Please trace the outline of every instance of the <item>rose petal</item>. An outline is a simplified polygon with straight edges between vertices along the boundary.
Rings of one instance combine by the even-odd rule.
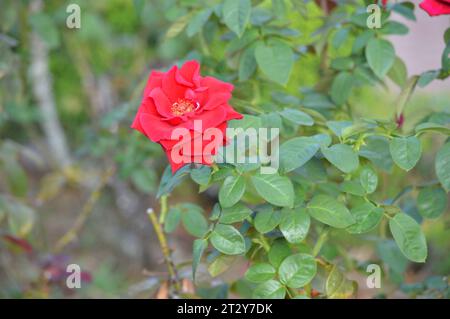
[[[168,98],[160,88],[155,88],[150,92],[150,96],[153,100],[157,110],[159,114],[167,118],[172,118],[174,117],[172,113],[171,112],[171,108],[172,104]]]
[[[431,16],[435,16],[444,15],[450,14],[450,4],[436,0],[426,0],[422,2],[421,2],[419,6]]]
[[[181,68],[177,70],[175,78],[178,83],[189,87],[198,86],[199,78],[199,73],[200,67],[199,63],[195,60],[193,60],[185,62]]]

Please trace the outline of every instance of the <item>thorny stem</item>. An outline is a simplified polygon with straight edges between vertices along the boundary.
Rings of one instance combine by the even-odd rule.
[[[86,202],[72,227],[58,240],[54,248],[54,252],[57,253],[61,251],[65,246],[71,242],[76,238],[86,222],[88,218],[91,214],[93,210],[95,204],[99,198],[103,189],[106,185],[108,181],[115,171],[115,167],[110,167],[103,175],[99,183],[90,195],[89,199]]]
[[[161,211],[159,219],[159,223],[163,225],[165,221],[167,214],[168,210],[167,201],[167,195],[163,195],[162,197],[161,195],[160,203],[161,207]]]
[[[181,285],[179,279],[178,274],[172,259],[170,249],[168,245],[167,240],[164,233],[162,228],[162,224],[159,222],[153,209],[149,208],[147,211],[147,213],[156,233],[164,258],[165,262],[167,266],[170,279],[170,284],[172,284],[176,292],[181,292]],[[167,210],[167,197],[162,196],[161,199],[161,216],[163,213],[165,214],[164,210]]]

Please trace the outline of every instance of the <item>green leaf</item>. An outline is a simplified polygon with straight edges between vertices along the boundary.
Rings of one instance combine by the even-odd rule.
[[[353,122],[349,121],[327,121],[326,124],[327,126],[336,136],[341,137],[343,132],[346,128],[351,127],[353,124]]]
[[[389,147],[392,158],[397,165],[401,168],[407,171],[411,170],[415,166],[419,160],[421,155],[421,144],[419,139],[413,135],[409,137],[396,137],[391,140],[389,144]]]
[[[365,51],[366,55],[366,58],[369,65],[376,75],[380,78],[384,78],[384,77],[390,69],[394,63],[395,59],[395,52],[394,48],[390,42],[386,40],[377,38],[371,38],[368,43]]]
[[[321,222],[336,228],[345,228],[356,222],[354,218],[346,207],[331,196],[325,195],[320,194],[315,196],[307,205],[307,212],[314,218]]]
[[[239,81],[244,81],[249,79],[255,71],[257,66],[256,62],[255,53],[255,48],[256,47],[252,46],[244,50],[240,57],[239,64],[239,71],[238,73],[239,77]]]
[[[198,13],[191,18],[187,26],[186,32],[189,38],[190,37],[191,37],[198,33],[202,28],[208,20],[212,13],[212,9],[208,8],[198,12]]]
[[[20,237],[24,237],[29,234],[32,229],[36,219],[36,215],[35,211],[31,208],[16,200],[12,197],[8,197],[0,195],[0,211],[7,215],[7,219],[10,232],[15,236]]]
[[[375,207],[372,203],[365,203],[352,209],[351,212],[356,221],[353,225],[349,226],[346,230],[350,233],[355,234],[359,234],[368,232],[375,228],[380,222],[383,215],[383,209]]]
[[[239,38],[242,35],[249,21],[251,10],[251,0],[226,0],[223,4],[222,12],[223,20],[229,29],[233,31]]]
[[[189,22],[192,17],[191,13],[188,14],[180,17],[175,21],[173,23],[166,32],[165,37],[167,39],[173,38],[179,35],[185,28]]]
[[[208,271],[212,277],[215,277],[223,273],[228,270],[236,259],[236,256],[224,255],[220,255],[214,259],[208,267]]]
[[[279,174],[259,174],[251,177],[252,182],[258,194],[264,199],[270,203],[277,206],[286,207],[292,207],[294,202],[294,191],[292,183],[288,177],[277,175]]]
[[[185,204],[181,205],[181,215],[181,219],[183,223],[184,227],[188,233],[196,237],[201,237],[207,232],[208,228],[208,224],[204,216],[203,217],[203,212],[202,208],[196,205],[192,204]]]
[[[362,170],[360,174],[360,182],[362,186],[365,190],[367,194],[371,194],[372,193],[376,190],[378,183],[378,177],[375,171],[371,168],[367,166],[362,169]]]
[[[224,208],[220,217],[220,222],[226,224],[230,224],[243,221],[245,219],[249,216],[252,212],[248,207],[241,203],[237,203],[237,204],[233,206],[228,208]]]
[[[305,137],[298,137],[289,140],[283,143],[280,147],[280,161],[281,167],[284,172],[289,172],[297,168],[302,166],[312,158],[316,154],[320,147],[320,144],[309,138]]]
[[[28,190],[28,179],[25,171],[19,163],[15,157],[8,158],[4,161],[0,161],[0,167],[6,175],[7,186],[10,193],[18,197],[26,197]]]
[[[450,142],[447,142],[438,152],[436,156],[435,163],[435,168],[436,174],[443,188],[448,192],[450,189]]]
[[[366,145],[361,148],[359,152],[360,156],[364,157],[370,160],[374,164],[378,167],[388,172],[392,169],[393,163],[389,150],[389,142],[385,137],[373,136],[366,139]]]
[[[416,21],[416,18],[414,12],[414,4],[411,2],[402,2],[400,3],[396,3],[391,7],[392,11],[394,11],[398,13],[407,19],[414,21]]]
[[[304,208],[295,210],[286,208],[282,210],[283,217],[279,227],[283,235],[287,241],[294,244],[299,243],[304,240],[308,233],[310,225],[310,218],[305,209]]]
[[[423,72],[420,76],[417,82],[417,85],[422,88],[426,86],[438,77],[440,73],[440,70],[432,70],[424,72]]]
[[[352,51],[353,53],[357,53],[365,47],[369,41],[373,38],[375,34],[374,31],[370,30],[366,30],[358,35],[355,39],[354,43],[353,44]]]
[[[278,239],[274,241],[268,254],[268,258],[270,263],[275,267],[278,268],[284,259],[292,254],[291,249],[288,244],[284,239]]]
[[[349,298],[355,294],[357,286],[356,282],[348,280],[341,272],[336,265],[334,265],[328,276],[325,287],[325,291],[328,298],[333,299],[337,298],[338,299],[345,299]]]
[[[200,166],[202,167],[192,169],[190,173],[191,175],[192,180],[196,183],[203,186],[208,184],[210,180],[211,176],[211,167],[204,165]]]
[[[322,148],[322,152],[326,159],[340,170],[346,173],[349,173],[353,171],[358,168],[359,164],[359,160],[358,156],[349,145],[343,144],[336,144],[328,148]]]
[[[351,92],[354,83],[354,79],[352,75],[348,72],[340,72],[334,79],[332,84],[331,91],[331,97],[334,102],[338,105],[344,104],[347,100]]]
[[[430,122],[426,122],[420,124],[416,126],[415,131],[416,133],[421,134],[428,132],[431,132],[440,133],[444,135],[450,136],[450,128],[446,126],[435,123]]]
[[[403,35],[407,34],[409,30],[408,27],[401,23],[396,21],[387,21],[386,24],[385,22],[380,30],[381,34],[392,35]]]
[[[425,262],[427,255],[427,246],[425,237],[419,225],[413,218],[403,213],[398,213],[389,222],[390,229],[395,241],[404,255],[410,260],[416,262]]]
[[[257,212],[254,220],[254,224],[257,231],[264,234],[271,231],[277,227],[281,220],[281,214],[279,210],[275,210],[270,206],[271,207],[266,207],[260,211]]]
[[[222,207],[227,208],[225,207],[230,207],[237,203],[242,197],[245,191],[246,187],[244,177],[241,175],[237,176],[228,176],[224,181],[219,191],[219,201]]]
[[[307,108],[316,109],[330,109],[335,108],[335,106],[328,97],[327,95],[313,92],[305,94],[305,96],[303,100],[303,106]]]
[[[313,279],[316,274],[317,269],[316,262],[313,256],[306,254],[300,253],[287,257],[281,264],[278,271],[280,280],[281,282],[291,288],[298,288],[303,287],[307,284]]]
[[[418,195],[417,201],[417,205],[419,213],[424,217],[433,219],[438,217],[444,213],[447,207],[447,195],[445,191],[441,188],[431,187],[426,187],[421,189]]]
[[[215,228],[211,235],[210,240],[212,245],[219,251],[227,255],[237,255],[245,253],[245,244],[244,239],[241,233],[232,226],[227,225],[218,224]]]
[[[295,124],[300,125],[311,126],[314,124],[314,120],[309,115],[302,111],[290,108],[285,108],[284,110],[280,112],[280,115],[287,120]]]
[[[331,62],[330,67],[336,70],[350,70],[354,68],[355,63],[353,58],[349,57],[340,57],[333,59]]]
[[[172,174],[171,168],[169,164],[164,171],[160,181],[160,183],[157,194],[157,198],[160,198],[161,196],[169,194],[174,188],[182,182],[185,176],[189,173],[190,169],[189,165],[187,165],[181,168],[174,174]]]
[[[274,280],[269,280],[263,283],[262,283],[256,287],[253,293],[253,298],[258,299],[284,299],[285,297],[286,292],[286,288],[279,283],[278,281]]]
[[[351,28],[340,28],[335,34],[332,40],[332,44],[334,48],[339,48],[345,41],[348,37],[350,29]]]
[[[394,63],[392,67],[389,71],[388,73],[388,77],[396,84],[401,88],[404,87],[407,81],[407,69],[405,64],[402,59],[398,58],[397,56]]]
[[[195,239],[193,243],[192,272],[193,280],[195,283],[195,279],[196,271],[200,262],[204,252],[208,245],[208,244],[207,240],[203,239]]]
[[[181,218],[181,210],[177,207],[172,207],[167,214],[167,215],[164,222],[164,230],[166,233],[170,233],[174,231],[177,227]]]
[[[273,41],[267,45],[262,42],[258,42],[255,51],[256,60],[261,71],[271,80],[284,86],[288,82],[293,64],[293,53],[291,48],[283,42],[279,41]]]
[[[276,270],[273,266],[267,263],[256,263],[258,264],[254,264],[249,268],[248,269],[245,274],[245,278],[250,281],[253,282],[257,283],[264,282],[271,279],[275,276]]]
[[[346,193],[358,196],[363,196],[365,195],[365,191],[362,186],[360,182],[361,181],[353,180],[349,180],[341,183],[340,186],[341,191]]]

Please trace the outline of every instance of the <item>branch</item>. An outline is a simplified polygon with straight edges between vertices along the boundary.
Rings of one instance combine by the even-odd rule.
[[[168,269],[169,277],[170,284],[174,286],[176,292],[181,292],[181,286],[176,268],[173,262],[170,249],[167,242],[164,232],[158,219],[153,209],[150,208],[146,211],[152,224],[158,239],[164,259]],[[167,208],[166,196],[161,197],[161,216],[165,216]]]
[[[52,90],[52,80],[49,68],[48,53],[48,49],[46,44],[35,30],[33,30],[30,37],[31,47],[31,61],[30,70],[31,82],[33,93],[39,105],[42,118],[42,124],[46,139],[57,166],[62,167],[69,165],[71,161],[64,132],[59,121],[56,109],[55,102]],[[30,11],[34,13],[42,11],[42,0],[35,0],[31,2]]]
[[[102,176],[101,180],[97,186],[91,194],[89,198],[83,207],[83,208],[72,227],[58,240],[55,246],[54,251],[56,253],[60,252],[64,247],[75,239],[85,224],[87,219],[93,211],[94,206],[100,196],[102,190],[106,185],[109,179],[115,172],[115,168],[111,167]]]

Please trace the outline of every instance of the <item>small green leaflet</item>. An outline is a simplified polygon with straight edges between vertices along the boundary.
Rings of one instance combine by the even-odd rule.
[[[368,166],[366,166],[361,170],[360,177],[360,182],[367,194],[371,194],[372,193],[376,190],[378,183],[378,177],[376,173],[373,169]]]
[[[255,55],[257,63],[262,72],[271,80],[282,85],[286,85],[289,79],[292,67],[293,67],[293,53],[291,48],[283,42],[279,41],[273,41],[267,45],[262,42],[258,42],[255,51]]]
[[[193,252],[192,269],[192,273],[194,283],[195,281],[195,277],[198,266],[201,260],[203,254],[208,245],[208,244],[207,240],[203,239],[195,239],[193,245]]]
[[[311,139],[307,137],[297,137],[284,142],[280,147],[280,154],[283,154],[280,158],[280,163],[282,168],[284,172],[289,172],[297,168],[302,166],[312,158],[316,154],[320,147],[320,144]]]
[[[438,152],[435,159],[435,166],[436,174],[439,180],[443,187],[447,192],[450,191],[450,142],[447,142]]]
[[[441,188],[433,187],[426,187],[421,189],[418,195],[417,200],[417,207],[420,214],[421,215],[426,218],[436,218],[444,213],[448,205],[447,200],[447,195],[445,191]]]
[[[222,211],[222,213],[219,220],[220,222],[226,224],[230,224],[243,221],[245,219],[250,216],[252,212],[248,207],[241,203],[237,203],[237,204],[231,207],[225,208]]]
[[[316,261],[312,255],[304,254],[301,253],[299,254],[292,255],[284,259],[280,266],[278,271],[280,280],[282,283],[291,288],[298,288],[303,287],[307,284],[313,279],[316,274],[317,268]]]
[[[245,274],[245,278],[250,281],[253,282],[257,283],[264,282],[271,279],[275,276],[276,272],[276,270],[271,264],[265,263],[258,263],[253,265],[249,268],[248,269]]]
[[[346,299],[351,297],[355,292],[357,287],[355,282],[347,279],[338,268],[336,265],[334,265],[328,276],[326,283],[325,290],[327,297],[331,299]]]
[[[206,232],[208,228],[208,224],[203,214],[202,208],[196,205],[188,203],[180,205],[181,213],[181,219],[184,227],[188,233],[196,237],[202,237]]]
[[[394,63],[395,59],[395,52],[394,48],[390,42],[386,40],[377,38],[371,38],[368,43],[365,52],[367,61],[370,67],[379,78],[384,78],[384,77],[390,69]]]
[[[282,219],[279,227],[283,235],[289,243],[299,243],[304,240],[308,233],[310,225],[310,218],[305,209],[288,209],[284,208],[282,212]]]
[[[218,224],[215,228],[211,235],[210,240],[212,245],[219,251],[227,255],[237,255],[245,253],[245,244],[244,239],[241,233],[232,226],[228,225]]]
[[[287,120],[295,124],[300,125],[311,126],[314,124],[314,120],[311,117],[311,116],[299,110],[290,108],[285,108],[284,110],[280,112],[280,115]]]
[[[228,176],[224,181],[219,191],[219,201],[222,207],[226,208],[232,206],[238,202],[244,194],[246,185],[245,184],[244,176],[240,175],[238,176]]]
[[[267,207],[257,212],[254,220],[254,224],[257,231],[263,234],[271,231],[277,227],[281,220],[282,216],[280,211],[278,210],[274,210],[273,207]]]
[[[322,147],[322,152],[326,159],[332,164],[340,170],[346,173],[349,173],[353,171],[358,168],[359,164],[359,160],[358,155],[349,145],[343,144],[335,144],[328,148]]]
[[[346,229],[349,233],[355,234],[359,234],[369,232],[377,226],[381,220],[383,216],[383,209],[375,207],[372,203],[365,203],[350,210],[355,219],[357,221]]]
[[[229,29],[233,31],[239,37],[241,37],[249,21],[251,10],[251,0],[225,0],[223,4],[222,11],[223,20]]]
[[[285,297],[286,292],[286,288],[279,282],[275,280],[269,280],[263,283],[262,283],[256,287],[253,294],[253,298],[258,299],[284,299]]]
[[[320,194],[315,196],[307,205],[307,212],[314,218],[321,222],[336,228],[345,228],[355,223],[355,219],[346,207],[331,196],[325,195]]]
[[[258,194],[270,203],[277,206],[286,207],[292,207],[294,202],[294,191],[292,183],[288,177],[277,175],[279,174],[259,174],[251,177],[252,182],[255,187]]]
[[[397,213],[389,222],[389,226],[395,241],[403,254],[410,260],[416,262],[425,262],[427,255],[427,246],[425,237],[419,225],[413,218],[403,213]]]
[[[421,144],[419,139],[413,135],[409,137],[397,137],[392,139],[389,144],[389,147],[392,158],[397,165],[401,168],[407,171],[411,170],[415,166],[419,160],[421,155]]]

